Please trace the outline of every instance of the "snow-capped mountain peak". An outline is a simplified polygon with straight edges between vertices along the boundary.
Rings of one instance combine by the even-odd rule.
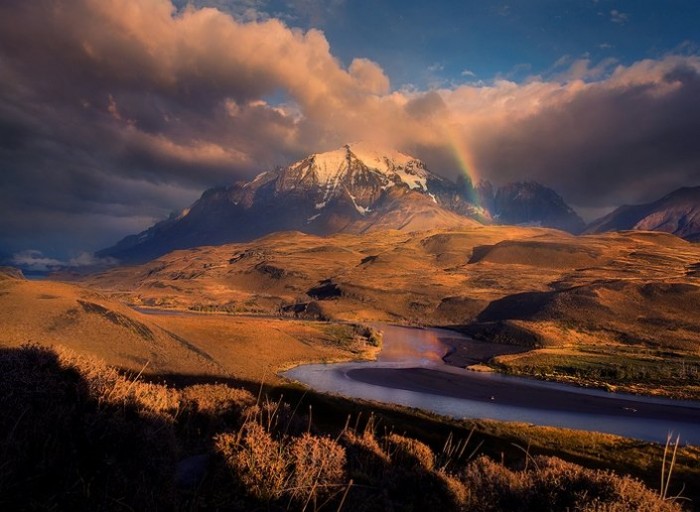
[[[111,257],[130,262],[153,258],[174,249],[250,240],[273,232],[297,230],[320,235],[342,232],[361,233],[373,230],[397,229],[406,231],[444,228],[457,229],[491,221],[491,213],[529,213],[532,201],[518,197],[515,208],[490,209],[503,197],[507,200],[511,194],[494,194],[491,187],[481,187],[480,191],[474,190],[469,180],[455,183],[430,172],[422,161],[398,151],[379,148],[365,142],[351,143],[332,151],[313,154],[289,166],[261,173],[249,182],[236,182],[230,186],[209,189],[185,211],[160,222],[138,234],[128,236],[114,246],[99,252],[99,257]],[[532,197],[555,198],[546,202],[545,214],[552,210],[560,212],[565,206],[561,198],[549,195],[545,189]],[[477,192],[486,199],[487,211],[473,202]],[[522,218],[515,215],[511,222],[536,222],[543,216]],[[512,189],[516,192],[523,188],[530,190],[534,185],[521,185]]]
[[[380,149],[366,142],[359,142],[346,145],[336,150],[314,154],[290,166],[293,169],[305,169],[304,177],[311,173],[315,176],[317,184],[325,190],[335,190],[346,178],[363,171],[376,173],[385,187],[404,184],[409,188],[427,191],[427,180],[430,175],[421,161],[413,157],[395,150]]]

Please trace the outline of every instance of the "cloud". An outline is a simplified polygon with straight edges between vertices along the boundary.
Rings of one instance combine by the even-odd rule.
[[[490,106],[499,105],[499,109],[491,110],[479,124],[472,121],[467,144],[475,154],[477,167],[500,181],[520,179],[525,176],[554,186],[575,204],[591,208],[651,200],[680,185],[700,185],[700,151],[693,142],[700,131],[700,105],[693,98],[700,94],[700,62],[698,58],[668,57],[660,61],[643,61],[628,67],[618,66],[609,77],[592,82],[577,80],[562,84],[537,82],[521,86],[505,84],[491,90]],[[474,94],[474,91],[456,91],[452,94]],[[487,91],[478,91],[482,97]]]
[[[52,268],[57,268],[63,263],[56,259],[44,256],[42,252],[37,250],[24,250],[13,255],[11,262],[14,265],[28,270],[43,271],[47,271]]]
[[[629,17],[630,16],[626,13],[614,9],[610,11],[610,20],[614,23],[620,24],[624,24],[628,21]]]
[[[22,250],[14,254],[10,259],[10,263],[25,270],[43,272],[60,270],[61,269],[75,269],[85,267],[90,267],[107,266],[116,264],[117,260],[110,258],[98,258],[93,253],[83,252],[77,256],[64,261],[45,256],[40,250]]]
[[[292,28],[269,12],[269,3],[252,1],[225,2],[267,13],[250,19],[217,9],[172,4],[167,0],[47,0],[40,2],[6,0],[0,4],[0,174],[0,250],[14,254],[30,246],[51,254],[63,251],[62,262],[70,259],[69,248],[99,249],[189,204],[207,187],[227,184],[314,152],[335,148],[350,140],[375,140],[422,157],[432,169],[454,178],[461,164],[454,156],[456,147],[469,156],[472,171],[499,184],[513,179],[536,179],[554,187],[575,204],[590,209],[649,199],[678,186],[700,183],[700,150],[694,142],[700,132],[700,63],[697,54],[687,52],[623,66],[612,60],[560,59],[547,75],[516,82],[509,77],[531,71],[523,67],[492,81],[458,85],[440,83],[430,90],[394,89],[381,65],[359,55],[346,66],[334,54],[323,32]]]

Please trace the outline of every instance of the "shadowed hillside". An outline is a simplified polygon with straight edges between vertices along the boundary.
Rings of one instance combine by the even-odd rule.
[[[522,511],[562,510],[681,511],[678,503],[664,500],[637,480],[607,471],[589,469],[551,457],[525,455],[525,466],[509,468],[481,455],[464,441],[448,437],[441,452],[417,439],[377,428],[376,419],[323,431],[309,418],[282,401],[256,400],[249,392],[220,385],[201,384],[177,389],[128,378],[97,361],[61,349],[57,352],[33,346],[19,348],[0,350],[0,448],[4,456],[0,472],[0,505],[7,510],[59,509],[64,510],[157,510],[200,509],[245,511],[264,510],[459,510],[508,511],[516,505]],[[698,455],[682,447],[679,460],[680,472],[690,477],[680,461]]]
[[[645,230],[667,232],[691,241],[700,242],[700,187],[685,187],[674,191],[658,200],[647,204],[621,206],[610,213],[592,222],[586,229],[586,233],[598,233],[619,230]]]

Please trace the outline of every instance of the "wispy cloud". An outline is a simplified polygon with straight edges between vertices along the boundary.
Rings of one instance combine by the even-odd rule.
[[[82,252],[78,256],[65,260],[61,260],[45,256],[42,251],[36,250],[24,250],[14,254],[9,262],[14,265],[26,270],[42,272],[53,271],[64,269],[74,269],[86,267],[96,267],[113,265],[117,263],[117,260],[110,258],[98,258],[94,254],[87,252]]]
[[[496,7],[496,11],[499,16],[506,17],[510,16],[511,12],[511,6],[507,4],[502,4]]]
[[[610,11],[610,20],[614,23],[621,24],[625,24],[629,18],[629,14],[615,9]]]

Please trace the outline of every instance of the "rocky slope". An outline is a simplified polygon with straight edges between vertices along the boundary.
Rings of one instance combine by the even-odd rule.
[[[555,191],[536,182],[514,182],[501,187],[494,192],[489,184],[482,184],[479,189],[482,200],[487,205],[495,220],[502,224],[514,224],[537,225],[555,228],[576,234],[582,232],[585,228],[585,223],[578,215]]]
[[[339,232],[359,233],[381,229],[418,230],[427,228],[467,226],[477,224],[477,219],[488,218],[488,213],[481,210],[456,192],[455,185],[430,172],[420,160],[395,151],[379,151],[363,142],[325,153],[311,155],[285,168],[261,173],[250,182],[240,182],[228,187],[208,190],[191,207],[137,235],[127,237],[114,246],[100,252],[98,256],[111,256],[126,262],[146,261],[175,249],[250,240],[277,231],[297,230],[322,235]]]
[[[618,208],[609,214],[591,223],[586,229],[586,233],[597,233],[620,230],[636,230],[659,231],[671,233],[690,241],[700,241],[700,187],[685,187],[677,190],[652,203],[637,205],[626,205]]]
[[[537,184],[518,184],[497,191],[494,198],[482,198],[483,191],[475,189],[467,178],[454,183],[431,172],[422,161],[397,151],[377,149],[366,143],[357,143],[329,152],[311,155],[285,168],[261,173],[251,181],[208,190],[192,206],[139,234],[127,237],[114,246],[97,253],[101,257],[112,257],[127,263],[146,261],[176,249],[252,240],[274,232],[295,230],[310,234],[357,233],[394,229],[408,232],[430,229],[453,229],[493,222],[491,213],[485,206],[496,205],[507,223],[521,223],[555,227],[576,232],[584,224],[554,191]]]

